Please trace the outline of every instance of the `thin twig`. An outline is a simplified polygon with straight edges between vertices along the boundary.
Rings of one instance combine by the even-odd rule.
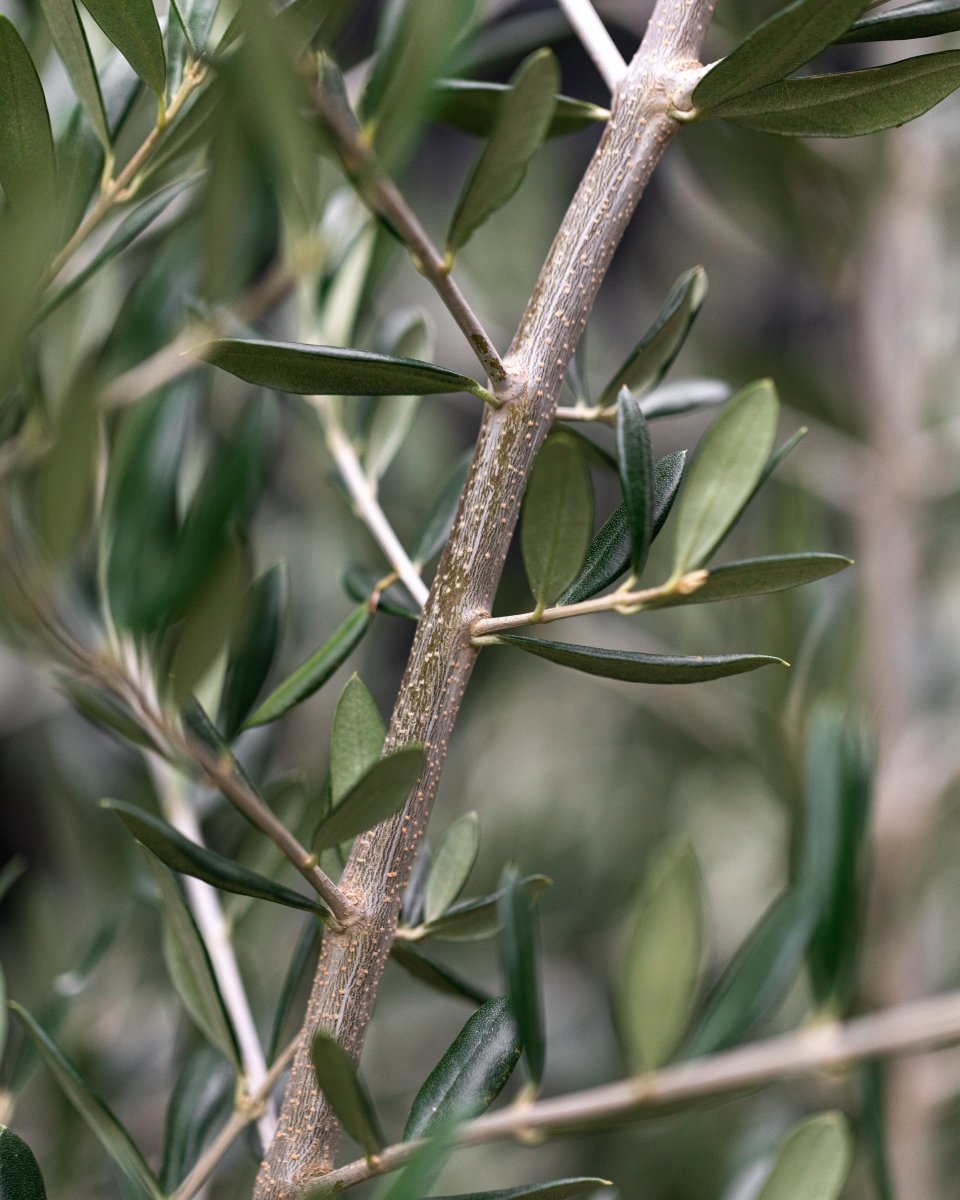
[[[579,405],[570,407],[559,406],[556,411],[555,416],[556,421],[581,422],[598,422],[610,424],[615,424],[616,418],[616,406],[610,406],[600,407],[596,406]]]
[[[627,70],[627,65],[599,16],[589,0],[557,0],[570,22],[578,37],[612,93]]]

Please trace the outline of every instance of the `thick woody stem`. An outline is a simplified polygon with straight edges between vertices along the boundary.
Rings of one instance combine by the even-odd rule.
[[[359,1056],[381,975],[391,947],[402,896],[437,789],[451,733],[477,652],[470,639],[473,621],[489,615],[534,458],[552,422],[562,378],[620,238],[653,171],[679,124],[669,113],[685,105],[713,0],[658,0],[645,41],[617,91],[611,118],[554,242],[505,364],[507,378],[496,386],[503,407],[486,412],[458,513],[421,619],[390,724],[386,749],[419,740],[427,750],[426,770],[402,814],[358,838],[339,885],[347,896],[362,898],[368,917],[344,933],[327,934],[281,1113],[278,1131],[258,1177],[254,1200],[288,1200],[314,1187],[332,1168],[340,1133],[338,1123],[316,1087],[310,1063],[309,1044],[317,1028],[332,1031],[351,1054]]]

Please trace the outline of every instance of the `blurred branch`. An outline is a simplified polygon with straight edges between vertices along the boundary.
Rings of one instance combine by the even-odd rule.
[[[557,0],[570,22],[578,37],[612,93],[627,70],[627,65],[599,16],[589,0]]]

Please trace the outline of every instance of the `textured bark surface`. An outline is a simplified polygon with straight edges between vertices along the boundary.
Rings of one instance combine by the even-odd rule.
[[[487,411],[453,530],[443,553],[413,645],[388,732],[388,749],[418,740],[426,746],[427,768],[402,814],[357,839],[341,881],[342,890],[365,905],[367,920],[344,934],[327,933],[277,1131],[258,1178],[254,1200],[290,1200],[316,1184],[332,1168],[340,1134],[338,1123],[315,1086],[309,1055],[310,1040],[318,1027],[333,1031],[348,1050],[358,1058],[395,929],[402,897],[438,785],[453,727],[477,652],[470,641],[471,622],[490,613],[533,460],[551,425],[565,371],[621,236],[667,143],[680,126],[670,110],[683,107],[700,66],[696,59],[713,2],[662,0],[655,9],[645,41],[617,92],[612,115],[554,242],[505,363],[508,378],[495,388],[505,406]]]

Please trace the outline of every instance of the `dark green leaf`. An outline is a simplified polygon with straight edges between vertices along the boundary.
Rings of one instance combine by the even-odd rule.
[[[235,622],[238,604],[249,578],[241,549],[235,537],[227,537],[221,550],[210,555],[215,564],[187,607],[168,645],[172,652],[168,672],[169,694],[175,706],[179,707],[197,690],[225,649]]]
[[[459,459],[437,494],[412,554],[413,561],[421,566],[427,563],[441,550],[447,539],[453,524],[460,496],[467,479],[472,459],[472,451],[468,451]]]
[[[284,1032],[295,997],[311,964],[316,962],[322,943],[322,927],[317,921],[308,921],[304,926],[296,945],[278,994],[267,1056],[268,1061],[273,1061],[282,1049]]]
[[[407,590],[400,583],[394,583],[382,590],[377,587],[384,578],[382,572],[362,567],[352,566],[345,573],[343,581],[346,592],[353,599],[369,607],[373,602],[372,597],[376,596],[376,610],[395,616],[415,621],[419,620],[420,609]]]
[[[437,991],[479,1005],[490,1000],[489,994],[464,979],[443,964],[431,958],[418,949],[402,941],[398,941],[391,947],[391,958],[412,976]]]
[[[11,1001],[11,1009],[18,1017],[66,1096],[93,1132],[116,1165],[133,1187],[135,1195],[153,1200],[164,1200],[164,1195],[140,1152],[112,1113],[91,1089],[72,1063],[26,1010],[16,1003]]]
[[[481,1114],[492,1104],[508,1080],[520,1056],[520,1034],[507,998],[497,998],[484,1004],[472,1015],[425,1082],[414,1100],[403,1134],[404,1142],[429,1136],[450,1120],[462,1120]]]
[[[814,915],[808,892],[801,888],[793,888],[781,894],[770,906],[754,927],[714,987],[684,1047],[684,1058],[696,1058],[715,1053],[735,1044],[761,1020],[775,1009],[797,977],[812,931]]]
[[[267,698],[245,722],[243,728],[247,729],[276,720],[320,688],[346,659],[359,643],[369,627],[372,615],[367,604],[361,604],[347,618],[329,639],[289,676],[272,691]]]
[[[157,97],[164,96],[166,84],[166,65],[162,37],[152,0],[84,0],[84,6],[112,43]]]
[[[843,43],[893,39],[901,40],[950,34],[960,30],[960,4],[955,0],[918,0],[881,13],[871,13],[855,22],[849,30],[836,40]]]
[[[219,6],[220,0],[186,0],[185,6],[186,24],[186,31],[190,41],[196,50],[202,53],[206,48],[209,37]]]
[[[654,477],[652,449],[648,427],[638,402],[624,386],[618,395],[616,432],[621,484],[630,533],[632,577],[638,578],[646,562],[653,536],[654,494]]]
[[[392,816],[400,810],[424,769],[424,749],[417,744],[412,744],[388,753],[369,768],[338,804],[321,823],[314,838],[314,848],[318,851],[338,845],[353,838]]]
[[[612,403],[624,387],[634,393],[643,393],[656,386],[669,369],[679,352],[702,305],[707,292],[707,277],[703,268],[698,266],[688,271],[677,279],[657,317],[620,369],[604,389],[599,402],[601,406]]]
[[[590,598],[617,580],[628,567],[631,553],[631,535],[625,502],[621,503],[600,529],[588,548],[583,567],[572,583],[558,599],[558,604],[566,605]],[[651,541],[658,535],[670,512],[680,484],[686,457],[686,451],[670,452],[656,463],[653,475],[653,511]]]
[[[428,1141],[414,1152],[405,1166],[386,1189],[378,1193],[377,1200],[421,1200],[429,1194],[452,1149],[452,1138],[457,1121],[451,1120],[439,1124]],[[315,1200],[322,1200],[320,1195]]]
[[[711,379],[690,379],[660,386],[641,400],[641,407],[648,420],[680,415],[718,406],[729,400],[732,394],[732,388],[723,381]]]
[[[22,877],[26,870],[26,861],[19,855],[14,855],[4,865],[0,872],[0,902],[4,898],[17,881]]]
[[[90,126],[81,107],[77,105],[58,137],[55,148],[57,167],[57,198],[58,220],[56,244],[60,246],[75,232],[102,178],[104,162],[104,152],[100,141]]]
[[[807,584],[834,574],[851,565],[852,560],[839,555],[829,554],[800,553],[788,555],[767,557],[724,564],[709,570],[705,582],[688,594],[676,594],[651,603],[648,608],[669,607],[717,601],[776,592]]]
[[[636,910],[620,976],[620,1025],[635,1072],[658,1069],[669,1059],[686,1028],[698,988],[703,947],[703,898],[699,866],[691,848],[685,844],[661,855],[651,869]]]
[[[310,912],[326,912],[318,902],[252,871],[188,839],[162,820],[128,803],[117,800],[103,800],[100,805],[116,815],[139,842],[172,870],[197,878],[220,890],[266,900]]]
[[[862,1092],[860,1122],[860,1129],[876,1192],[876,1200],[896,1200],[889,1157],[887,1126],[886,1079],[887,1065],[878,1059],[863,1064],[860,1073]]]
[[[613,650],[552,641],[513,634],[496,635],[495,642],[515,646],[529,653],[589,674],[631,682],[660,683],[694,683],[751,671],[770,664],[788,665],[782,659],[760,655],[681,656],[647,654],[642,652]]]
[[[510,92],[510,85],[473,80],[445,79],[434,84],[432,114],[435,119],[479,137],[489,137],[494,128],[503,105]],[[549,138],[565,135],[607,120],[610,114],[608,109],[557,94],[550,123],[545,134]]]
[[[948,50],[860,71],[787,80],[756,91],[710,110],[708,116],[721,116],[745,127],[782,135],[808,137],[840,137],[859,136],[906,123],[929,110],[960,86],[960,50]]]
[[[588,470],[579,446],[561,435],[547,439],[537,456],[524,499],[521,517],[520,542],[529,584],[539,610],[552,603],[577,575],[590,542],[593,523],[593,495]]]
[[[418,937],[430,937],[443,941],[466,941],[481,940],[494,935],[498,932],[500,919],[498,905],[502,895],[502,890],[488,896],[460,902],[452,906],[439,918],[418,928]],[[552,881],[544,875],[535,875],[524,878],[521,882],[533,902]]]
[[[376,764],[382,754],[386,730],[375,700],[358,676],[354,673],[348,681],[338,701],[334,717],[330,756],[330,773],[333,805],[338,805],[363,776]]]
[[[828,1112],[806,1120],[795,1126],[781,1148],[773,1168],[758,1196],[758,1200],[837,1200],[841,1193],[851,1165],[853,1148],[845,1117],[840,1112]]]
[[[474,380],[430,363],[387,356],[359,350],[255,340],[222,339],[199,347],[197,353],[208,362],[248,382],[283,392],[299,394],[368,395],[420,395],[465,392],[484,398],[488,393]]]
[[[427,923],[437,920],[460,896],[476,861],[479,847],[479,818],[475,812],[468,812],[452,824],[447,830],[436,852],[426,887],[424,916]]]
[[[181,715],[185,731],[195,738],[200,745],[213,753],[223,767],[239,778],[252,793],[262,800],[253,781],[223,736],[210,719],[196,697],[192,697],[182,706]]]
[[[712,68],[694,90],[692,100],[697,109],[710,113],[716,106],[785,78],[844,33],[869,5],[869,0],[794,0],[758,27],[746,40]]]
[[[231,740],[236,736],[257,699],[273,663],[279,638],[281,623],[287,600],[288,584],[285,564],[278,564],[262,574],[250,587],[240,601],[241,618],[230,638],[230,648],[221,697],[221,725],[226,739]]]
[[[306,50],[310,45],[328,46],[354,7],[355,0],[292,0],[277,13],[276,19],[279,27],[294,51]]]
[[[545,1044],[540,973],[540,952],[536,910],[516,867],[511,864],[503,871],[498,908],[500,925],[499,944],[501,964],[505,978],[511,1007],[515,1016],[522,1045],[524,1060],[531,1082],[538,1089],[542,1079],[545,1054]]]
[[[201,1044],[186,1060],[175,1085],[167,1113],[163,1159],[160,1175],[161,1187],[172,1193],[193,1165],[215,1129],[222,1125],[231,1112],[236,1088],[236,1070],[211,1047]]]
[[[314,1035],[311,1044],[311,1058],[318,1085],[346,1131],[363,1149],[368,1157],[376,1155],[385,1144],[373,1104],[360,1079],[354,1061],[332,1036],[322,1029]]]
[[[100,86],[85,32],[74,0],[41,0],[41,6],[54,43],[80,102],[104,149],[110,149],[110,139]]]
[[[0,1200],[46,1200],[46,1194],[42,1173],[30,1147],[15,1133],[5,1125],[0,1125]]]
[[[526,1185],[508,1189],[477,1192],[455,1196],[437,1197],[436,1200],[563,1200],[602,1188],[613,1187],[612,1181],[591,1177],[580,1177]]]
[[[0,182],[10,208],[24,217],[31,217],[35,205],[48,206],[53,202],[56,169],[50,121],[42,85],[30,55],[13,24],[5,15],[0,14]]]
[[[705,563],[725,536],[752,494],[769,458],[773,446],[779,414],[779,404],[773,384],[768,380],[761,380],[744,388],[733,397],[709,427],[698,448],[688,473],[677,514],[674,572],[678,576]]]
[[[522,184],[530,160],[545,138],[552,118],[559,79],[559,69],[553,53],[547,49],[535,52],[519,68],[511,80],[509,93],[502,100],[492,131],[465,185],[452,218],[447,238],[447,251],[453,255],[465,245],[476,229],[509,200]]]

